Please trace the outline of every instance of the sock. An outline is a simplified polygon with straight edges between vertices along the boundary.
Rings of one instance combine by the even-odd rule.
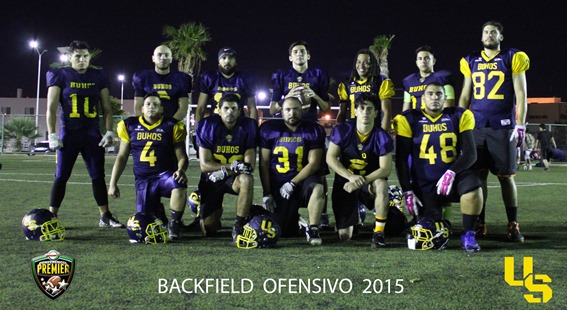
[[[171,210],[171,217],[173,221],[181,221],[183,215],[183,211],[179,211]]]
[[[235,218],[235,225],[237,225],[241,227],[245,225],[245,219],[247,218],[243,217],[237,215]]]
[[[381,218],[377,216],[375,218],[375,225],[374,232],[384,232],[384,230],[386,223],[387,218]]]
[[[508,222],[517,221],[517,207],[506,207],[505,210],[506,210],[506,214],[508,219]]]
[[[474,230],[476,224],[478,220],[478,215],[475,215],[463,214],[463,230],[466,232],[472,230]]]
[[[480,214],[479,215],[479,222],[481,223],[485,223],[485,210],[486,206],[484,203]]]

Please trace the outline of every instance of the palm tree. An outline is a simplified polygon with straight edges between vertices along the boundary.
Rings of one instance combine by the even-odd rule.
[[[388,51],[390,47],[391,43],[395,36],[396,35],[380,35],[375,37],[373,43],[369,48],[373,52],[379,63],[381,73],[389,77],[388,58],[387,60],[388,55]]]
[[[36,134],[36,130],[37,128],[33,119],[27,118],[13,118],[4,126],[4,134],[7,139],[15,139],[15,150],[18,152],[22,150],[22,142],[23,138],[27,138],[28,140],[32,140],[41,136],[40,134]]]
[[[178,60],[178,70],[186,73],[190,75],[194,84],[200,72],[202,61],[206,60],[206,54],[201,47],[207,42],[211,41],[211,37],[206,27],[200,23],[196,23],[195,22],[182,24],[177,28],[167,25],[163,27],[163,35],[170,40],[163,43],[166,45],[172,50],[173,58]]]

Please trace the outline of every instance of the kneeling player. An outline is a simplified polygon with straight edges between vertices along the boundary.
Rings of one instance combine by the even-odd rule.
[[[121,196],[117,183],[125,168],[131,151],[134,162],[133,171],[134,169],[136,192],[136,204],[137,212],[141,212],[159,217],[165,217],[161,208],[160,197],[170,197],[171,219],[169,223],[169,238],[173,240],[178,239],[182,225],[181,221],[186,202],[187,178],[185,172],[189,163],[185,150],[185,140],[186,132],[184,124],[172,118],[164,117],[160,98],[157,93],[149,93],[144,98],[142,109],[142,115],[130,117],[119,123],[117,129],[121,142],[119,151],[112,172],[108,193],[112,197],[117,198]]]
[[[389,205],[389,200],[387,179],[391,172],[392,162],[393,142],[391,137],[379,126],[375,126],[375,122],[380,112],[380,102],[376,94],[364,93],[358,96],[355,102],[355,111],[356,121],[346,122],[334,127],[331,133],[329,147],[326,158],[328,164],[335,172],[332,199],[339,239],[348,240],[352,237],[354,225],[358,223],[358,201],[371,209],[375,208],[375,225],[372,242],[372,247],[385,247],[384,233]]]
[[[234,94],[226,94],[219,101],[219,114],[214,114],[202,120],[198,123],[196,131],[199,148],[199,160],[202,173],[199,185],[199,190],[201,194],[200,215],[200,226],[203,233],[207,236],[211,235],[218,231],[221,227],[220,219],[223,211],[222,206],[224,194],[238,195],[236,206],[236,218],[232,233],[233,240],[236,240],[237,235],[242,234],[246,218],[249,214],[253,196],[253,179],[252,174],[256,159],[257,135],[258,131],[256,121],[250,118],[240,115],[239,100],[238,96]]]
[[[425,107],[421,110],[407,110],[395,119],[397,133],[396,146],[397,156],[396,165],[399,181],[404,192],[406,207],[411,214],[416,216],[417,204],[423,204],[424,212],[419,217],[429,217],[440,223],[443,204],[453,201],[460,202],[463,216],[463,224],[464,232],[461,238],[461,246],[468,252],[475,252],[480,250],[480,246],[476,243],[474,227],[482,207],[482,192],[480,180],[470,169],[476,159],[476,150],[473,133],[475,122],[472,112],[461,108],[443,108],[445,99],[444,87],[437,83],[430,83],[426,88],[423,97]],[[411,153],[412,159],[411,172],[407,160]]]
[[[260,126],[260,174],[264,195],[264,201],[269,209],[274,210],[276,219],[282,230],[282,236],[292,236],[298,233],[298,208],[307,206],[309,217],[309,227],[306,232],[307,241],[313,245],[319,245],[323,242],[319,234],[319,224],[325,200],[324,177],[320,170],[325,146],[325,132],[321,125],[311,121],[302,120],[302,112],[300,100],[294,97],[289,97],[282,102],[282,119],[269,120]]]

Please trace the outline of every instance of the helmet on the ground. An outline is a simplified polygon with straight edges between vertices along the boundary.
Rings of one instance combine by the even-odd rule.
[[[64,239],[66,232],[64,227],[55,214],[46,209],[39,208],[29,211],[23,218],[21,224],[22,229],[27,240],[48,241],[60,241]]]
[[[449,240],[450,232],[450,223],[447,221],[435,221],[433,218],[425,217],[418,220],[417,224],[411,227],[411,235],[407,240],[409,249],[416,250],[426,250],[435,249],[439,250],[444,249]]]
[[[139,212],[130,217],[127,224],[127,230],[130,242],[135,243],[151,244],[166,243],[168,239],[168,230],[161,220],[154,216]]]
[[[245,249],[259,248],[274,247],[276,244],[281,234],[281,230],[278,224],[268,216],[264,215],[258,215],[251,219],[243,228],[242,234],[238,235],[236,239],[236,244],[238,248]]]

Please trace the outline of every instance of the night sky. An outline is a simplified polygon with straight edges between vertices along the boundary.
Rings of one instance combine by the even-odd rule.
[[[389,57],[390,76],[399,88],[403,77],[416,71],[414,50],[419,46],[430,45],[436,50],[437,63],[435,68],[451,70],[457,78],[456,92],[460,93],[461,75],[459,71],[459,61],[461,57],[481,48],[481,24],[494,18],[504,24],[504,40],[501,47],[514,47],[525,51],[531,59],[531,68],[527,73],[528,97],[557,96],[567,100],[567,79],[563,76],[567,62],[564,54],[567,49],[567,23],[563,21],[567,6],[564,1],[478,1],[462,0],[440,1],[294,1],[255,0],[225,1],[147,1],[143,0],[129,1],[26,1],[6,3],[0,12],[2,45],[0,49],[3,73],[0,85],[0,97],[14,97],[18,88],[24,88],[23,97],[35,97],[37,78],[37,53],[29,47],[28,40],[36,38],[41,48],[50,50],[43,56],[41,97],[46,97],[45,76],[49,64],[58,60],[57,46],[66,46],[74,39],[86,40],[94,48],[102,49],[102,54],[92,62],[103,67],[111,79],[110,92],[112,96],[120,97],[120,84],[115,77],[121,73],[127,75],[124,98],[132,98],[131,76],[135,71],[153,68],[151,57],[154,48],[167,39],[161,33],[164,25],[178,26],[187,22],[199,22],[208,27],[212,40],[203,47],[209,58],[203,64],[203,70],[217,68],[216,54],[219,48],[227,45],[235,48],[240,69],[255,72],[260,87],[269,88],[271,73],[276,69],[290,66],[287,51],[289,44],[296,40],[307,40],[311,45],[311,67],[324,67],[337,81],[349,76],[356,50],[369,46],[376,35],[395,34]]]

